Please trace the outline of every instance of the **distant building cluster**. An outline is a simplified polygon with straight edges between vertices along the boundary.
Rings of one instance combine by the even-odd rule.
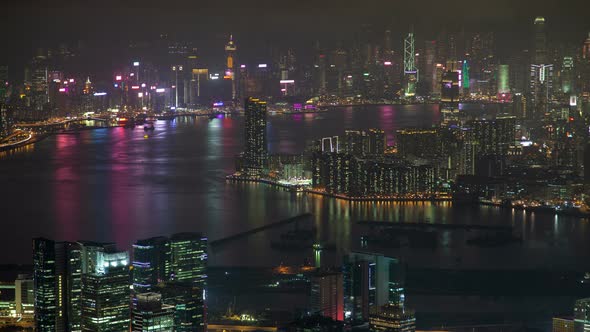
[[[325,104],[341,104],[439,101],[452,104],[462,100],[518,104],[518,117],[539,119],[557,103],[576,105],[588,102],[590,98],[590,37],[580,36],[579,44],[569,45],[547,38],[547,21],[541,16],[532,21],[530,42],[508,52],[499,52],[494,32],[466,32],[437,31],[435,38],[426,39],[412,31],[377,31],[369,25],[363,26],[348,40],[332,45],[317,42],[306,50],[271,45],[269,49],[261,49],[252,59],[240,56],[239,40],[231,36],[217,47],[226,54],[213,62],[202,61],[201,47],[192,41],[173,38],[165,34],[148,41],[133,41],[119,52],[120,56],[111,72],[98,75],[84,61],[93,54],[84,44],[72,45],[61,44],[57,47],[37,50],[26,66],[21,85],[8,80],[8,68],[0,65],[0,98],[14,110],[16,118],[32,120],[114,110],[163,112],[232,103],[251,96],[267,100],[289,102],[311,100]]]

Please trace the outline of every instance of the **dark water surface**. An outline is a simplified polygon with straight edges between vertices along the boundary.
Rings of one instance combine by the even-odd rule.
[[[146,138],[141,126],[134,130],[121,128],[93,130],[54,136],[16,152],[0,154],[0,218],[1,222],[0,263],[31,263],[31,237],[42,236],[64,240],[114,241],[125,250],[137,239],[186,231],[202,231],[211,241],[309,211],[315,216],[308,222],[316,224],[318,241],[336,244],[338,251],[325,252],[325,261],[335,260],[347,249],[357,247],[357,236],[364,231],[355,223],[360,220],[421,221],[436,223],[511,225],[524,237],[524,244],[491,249],[464,246],[464,239],[456,240],[451,235],[445,245],[435,250],[401,249],[393,253],[403,254],[414,264],[425,267],[506,268],[538,267],[584,270],[590,267],[590,227],[586,221],[570,217],[557,217],[489,207],[459,206],[448,203],[354,203],[311,195],[297,195],[260,184],[225,182],[225,176],[234,171],[234,156],[241,151],[243,142],[243,116],[220,118],[181,118],[171,121],[158,121],[155,130]],[[427,127],[440,118],[436,105],[338,107],[322,114],[268,116],[269,148],[271,152],[294,153],[303,151],[306,139],[342,134],[344,129],[383,128],[391,141],[395,129],[408,126]],[[270,242],[291,225],[238,240],[210,253],[211,265],[248,265],[271,266],[282,262],[296,264],[313,258],[313,252],[280,252],[270,249]]]

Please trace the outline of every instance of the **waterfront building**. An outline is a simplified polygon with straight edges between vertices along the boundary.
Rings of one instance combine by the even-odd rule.
[[[344,321],[344,307],[343,280],[343,276],[341,272],[321,271],[311,277],[311,309],[312,313],[316,313],[326,317],[329,317],[336,321]]]
[[[113,250],[111,245],[107,244],[103,247],[98,244],[88,243],[88,250],[82,255],[87,261],[82,264],[86,268],[82,276],[81,312],[82,324],[82,331],[129,331],[130,321],[129,253],[125,251],[119,251]]]
[[[369,332],[414,332],[416,329],[416,321],[414,312],[396,304],[386,304],[382,306],[371,308],[371,311],[369,321]]]
[[[254,176],[259,176],[266,165],[268,156],[267,147],[267,135],[266,131],[267,121],[267,113],[266,102],[250,97],[245,101],[245,140],[244,163],[246,174]]]
[[[137,294],[137,304],[132,313],[132,332],[164,332],[175,331],[174,326],[174,307],[169,305],[162,305],[162,295],[157,293],[148,293]]]

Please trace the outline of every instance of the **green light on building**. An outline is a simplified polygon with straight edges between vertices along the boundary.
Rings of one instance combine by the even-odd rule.
[[[462,73],[462,81],[463,79],[462,85],[464,89],[469,89],[470,87],[470,67],[466,59],[464,62],[463,60]]]
[[[509,73],[509,66],[504,64],[498,66],[498,78],[497,76],[498,84],[498,92],[499,94],[508,93],[510,92]]]

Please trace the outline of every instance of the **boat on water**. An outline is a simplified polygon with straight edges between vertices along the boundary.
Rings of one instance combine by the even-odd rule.
[[[144,124],[144,131],[152,131],[156,128],[154,128],[154,124],[153,121],[146,121]]]
[[[159,115],[156,116],[157,120],[171,120],[175,118],[175,114],[169,113],[163,113]]]

